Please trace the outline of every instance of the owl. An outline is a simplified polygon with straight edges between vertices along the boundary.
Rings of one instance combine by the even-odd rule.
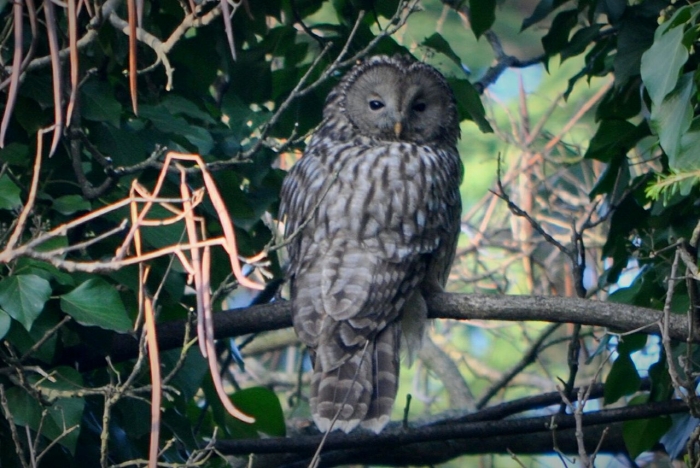
[[[285,233],[289,255],[288,275],[294,328],[301,341],[309,348],[313,364],[310,394],[311,413],[320,432],[338,429],[348,432],[360,425],[378,434],[389,421],[398,386],[400,345],[415,352],[420,346],[427,317],[426,296],[442,291],[453,259],[460,227],[462,166],[456,146],[460,133],[455,97],[444,77],[433,67],[404,56],[376,56],[354,66],[327,96],[322,122],[313,135],[304,154],[285,177],[281,192],[280,220],[286,216]]]

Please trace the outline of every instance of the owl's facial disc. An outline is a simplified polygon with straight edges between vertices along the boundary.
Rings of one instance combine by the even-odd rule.
[[[388,140],[396,140],[395,128],[397,123],[401,123],[404,118],[400,112],[400,90],[401,74],[397,69],[391,66],[378,66],[368,70],[349,86],[345,100],[345,112],[354,125],[365,135]]]
[[[443,111],[449,103],[448,98],[433,77],[424,73],[405,74],[391,66],[379,66],[368,70],[350,85],[345,100],[345,110],[349,119],[363,134],[388,141],[406,141],[418,143],[425,143],[438,137],[441,130],[439,123],[445,118]]]

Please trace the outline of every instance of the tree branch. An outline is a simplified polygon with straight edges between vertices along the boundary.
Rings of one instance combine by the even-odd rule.
[[[430,318],[465,320],[537,321],[556,323],[574,323],[612,328],[617,332],[638,330],[648,333],[659,333],[658,321],[663,317],[661,311],[611,302],[599,302],[585,299],[560,297],[504,296],[441,293],[430,297],[427,302]],[[233,337],[253,333],[290,327],[292,323],[289,303],[284,300],[274,303],[230,310],[214,314],[215,338]],[[106,365],[104,357],[83,345],[64,350],[60,364],[75,365],[82,371]],[[158,328],[158,341],[161,350],[174,349],[182,346],[185,327],[183,320],[160,324]],[[110,354],[113,363],[135,358],[138,354],[138,342],[132,335],[115,335]],[[685,341],[688,337],[687,316],[671,315],[668,324],[668,336],[674,340]],[[694,342],[700,342],[700,336],[694,335]]]
[[[576,423],[574,415],[549,415],[527,418],[434,425],[402,430],[399,424],[379,434],[362,431],[347,434],[334,433],[327,436],[325,449],[329,451],[338,450],[347,450],[341,461],[332,453],[324,456],[324,466],[334,466],[341,463],[384,464],[395,466],[410,464],[438,463],[463,454],[504,453],[509,449],[517,453],[533,453],[532,438],[536,435],[544,436],[545,444],[539,447],[539,453],[552,451],[552,437],[555,436],[560,450],[578,452],[578,446],[573,434]],[[300,467],[318,446],[322,435],[279,438],[217,441],[216,450],[228,455],[246,455],[252,453],[294,453],[307,455],[302,459],[295,456],[276,466]],[[674,414],[688,411],[687,405],[679,400],[602,410],[583,414],[581,418],[584,427],[597,426],[598,431],[586,430],[586,439],[591,450],[595,448],[605,427],[628,420],[645,419],[661,415]],[[603,441],[602,451],[615,452],[624,451],[624,444],[612,445]],[[417,455],[422,454],[431,458],[417,461]],[[426,442],[432,446],[430,453],[424,449]],[[570,438],[572,443],[563,447],[563,441]],[[329,459],[336,458],[331,464]]]

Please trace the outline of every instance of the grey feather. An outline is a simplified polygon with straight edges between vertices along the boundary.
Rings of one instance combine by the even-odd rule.
[[[315,132],[301,160],[291,169],[282,186],[280,218],[286,218],[286,237],[296,233],[289,246],[289,272],[294,328],[315,357],[310,400],[313,418],[320,430],[339,429],[348,432],[360,424],[378,433],[388,423],[398,384],[399,356],[403,312],[411,321],[402,327],[412,349],[420,343],[426,318],[424,297],[444,287],[455,250],[459,228],[461,205],[459,190],[463,170],[456,147],[460,127],[454,97],[443,76],[430,66],[401,57],[376,56],[354,67],[329,94],[324,110],[324,122]]]

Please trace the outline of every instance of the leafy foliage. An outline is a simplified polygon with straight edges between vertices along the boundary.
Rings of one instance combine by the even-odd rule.
[[[108,466],[148,458],[149,406],[143,399],[151,387],[142,359],[132,356],[107,362],[113,343],[132,331],[142,299],[138,268],[132,265],[109,271],[75,267],[113,258],[121,243],[119,223],[128,218],[128,206],[72,225],[79,218],[127,197],[133,180],[152,188],[159,172],[163,150],[201,154],[211,171],[233,221],[241,257],[251,257],[267,248],[279,236],[274,223],[284,171],[304,149],[304,139],[320,121],[324,98],[347,66],[370,53],[411,53],[445,70],[456,96],[464,130],[463,151],[476,147],[470,131],[499,133],[498,123],[482,104],[479,92],[492,85],[506,69],[542,62],[551,73],[556,66],[574,70],[562,92],[567,97],[602,77],[611,83],[595,109],[594,132],[573,139],[584,140],[580,155],[558,139],[563,162],[556,169],[578,180],[594,178],[585,196],[595,201],[596,228],[603,229],[597,261],[605,259],[604,269],[590,289],[617,302],[683,315],[696,309],[700,160],[698,44],[700,5],[650,1],[594,0],[526,2],[531,10],[515,18],[524,34],[542,25],[541,54],[528,62],[506,54],[498,41],[499,21],[513,12],[496,1],[426,2],[428,10],[448,6],[469,17],[472,31],[459,29],[459,36],[435,30],[407,45],[396,32],[409,14],[420,19],[412,4],[396,1],[244,1],[230,21],[236,60],[232,58],[227,30],[217,2],[146,1],[135,57],[120,22],[128,16],[127,1],[85,2],[77,15],[79,82],[71,120],[58,125],[70,102],[71,84],[55,93],[56,78],[70,75],[71,58],[52,70],[49,40],[55,32],[60,48],[67,51],[71,37],[69,13],[58,6],[59,21],[35,24],[31,2],[8,4],[2,19],[5,35],[1,63],[13,65],[16,47],[24,51],[22,80],[0,84],[6,95],[0,175],[0,222],[3,253],[22,245],[28,248],[0,265],[0,336],[2,347],[0,446],[35,452],[41,466]],[[223,460],[212,455],[209,440],[286,436],[285,414],[306,415],[302,397],[269,381],[257,386],[249,374],[235,372],[231,401],[257,420],[249,425],[228,416],[217,396],[200,351],[183,340],[181,348],[161,353],[166,397],[160,409],[162,460],[223,467]],[[693,344],[664,343],[647,372],[636,356],[651,345],[644,334],[602,341],[617,353],[605,375],[604,403],[632,406],[668,401],[686,382],[692,396],[698,351]],[[189,291],[187,271],[179,261],[153,259],[146,292],[157,299],[159,324],[185,320],[198,301]],[[653,447],[673,424],[668,416],[625,422],[622,436],[632,457]],[[152,251],[183,239],[185,221],[165,222],[172,215],[162,204],[153,209],[164,224],[143,229],[143,247]],[[468,33],[493,48],[496,64],[469,77],[462,40]],[[235,288],[225,250],[213,250],[210,287],[219,294],[214,309],[224,309],[223,297]],[[572,220],[550,208],[554,236],[580,271],[580,286],[586,272],[576,241],[562,234]],[[36,193],[32,195],[33,157],[55,130],[61,139],[51,159],[44,148]],[[281,280],[283,273],[277,255],[269,255],[269,264],[248,269],[259,279]],[[211,238],[224,230],[210,202],[196,208]],[[179,179],[174,171],[166,177],[161,196],[179,198]],[[15,238],[18,214],[32,196],[35,203],[20,237]],[[523,258],[554,258],[552,244],[528,250]],[[98,368],[74,368],[82,354],[101,357]],[[2,449],[0,466],[22,466],[16,452]],[[230,363],[238,349],[224,339],[218,353]],[[136,109],[132,105],[132,92],[129,58],[136,59]],[[491,285],[465,287],[464,291],[513,291]],[[694,280],[675,284],[674,264]],[[576,190],[559,181],[565,206]],[[32,440],[16,442],[13,431],[26,429]],[[59,226],[67,226],[42,243],[35,240]],[[520,233],[531,232],[531,224],[514,222]],[[669,367],[678,368],[681,383],[672,381]],[[590,345],[590,334],[570,341]],[[527,283],[527,267],[514,282]],[[2,76],[16,76],[17,62]],[[523,139],[523,149],[542,142]],[[542,275],[563,276],[564,267]],[[493,146],[483,159],[495,159]],[[571,386],[578,375],[569,367]],[[462,327],[457,336],[472,333]],[[561,352],[556,361],[566,367]],[[197,168],[188,169],[197,181]]]

